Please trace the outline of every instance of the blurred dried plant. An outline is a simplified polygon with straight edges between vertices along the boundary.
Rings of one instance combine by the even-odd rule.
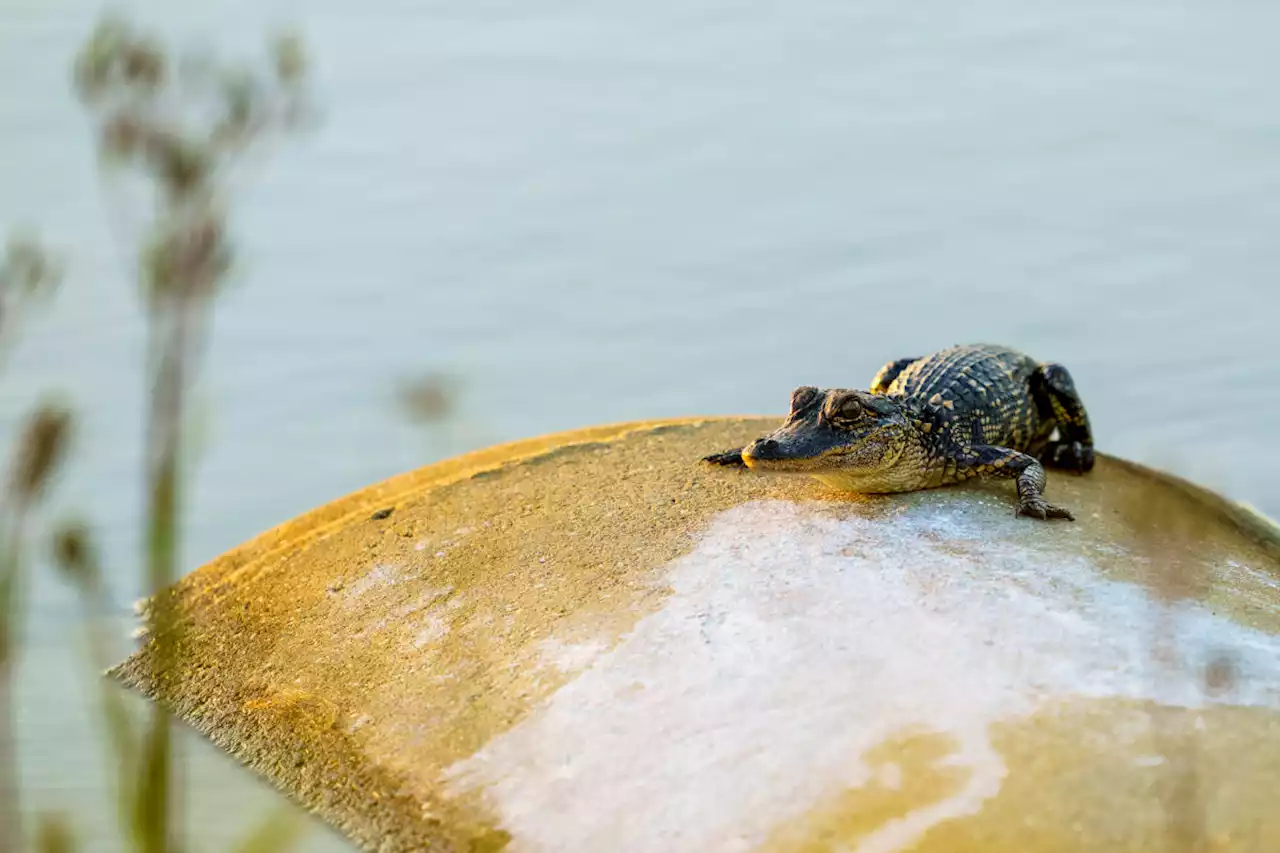
[[[74,89],[94,124],[99,158],[106,175],[133,174],[150,190],[141,232],[128,240],[137,249],[136,270],[147,318],[146,509],[144,588],[153,596],[145,609],[146,635],[162,671],[181,665],[172,652],[180,639],[166,591],[176,578],[182,531],[184,430],[189,395],[208,332],[211,306],[228,279],[236,257],[227,222],[232,174],[247,154],[283,133],[301,127],[313,114],[306,85],[307,59],[297,36],[276,38],[262,67],[220,62],[208,56],[178,56],[156,38],[117,18],[108,18],[96,28],[74,60]],[[0,851],[22,849],[10,692],[19,586],[29,509],[41,499],[64,457],[72,424],[69,409],[49,402],[38,409],[24,427],[0,506],[0,619]],[[110,738],[122,819],[135,849],[151,853],[187,847],[177,820],[180,788],[168,714],[156,706],[139,732],[117,688],[100,679],[100,702]],[[99,674],[107,668],[111,643],[102,618],[111,606],[99,558],[87,523],[67,521],[52,536],[52,556],[63,577],[78,591],[84,611],[90,658]],[[14,239],[0,265],[0,345],[12,335],[25,305],[52,289],[60,277],[60,265],[32,239]],[[296,837],[297,825],[288,815],[279,815],[256,828],[238,848],[247,851],[280,850]],[[37,849],[51,853],[74,850],[76,838],[64,818],[51,814],[40,821],[35,838]]]
[[[400,406],[405,416],[410,422],[421,425],[435,424],[443,421],[451,415],[456,406],[457,386],[453,378],[439,372],[425,372],[401,383],[398,397]]]
[[[11,235],[0,262],[0,351],[7,348],[11,338],[20,326],[21,319],[27,307],[48,297],[61,282],[64,271],[60,260],[48,247],[42,246],[33,236],[15,233]]]
[[[65,453],[71,427],[71,413],[67,408],[51,403],[44,403],[29,417],[18,443],[18,453],[14,461],[8,485],[8,493],[18,504],[29,504],[40,499]]]
[[[130,790],[137,745],[124,695],[115,685],[100,676],[112,664],[109,658],[113,643],[105,619],[112,609],[110,594],[104,582],[100,559],[88,524],[80,519],[62,521],[52,535],[52,561],[65,580],[78,591],[82,608],[88,658],[94,671],[100,707],[108,737],[117,790],[124,793]],[[120,817],[127,826],[129,799],[123,796],[119,799]]]
[[[124,170],[144,178],[151,189],[152,209],[137,260],[144,301],[158,319],[173,320],[168,314],[190,314],[202,310],[226,280],[235,254],[227,228],[227,197],[236,169],[280,134],[304,127],[315,115],[305,76],[308,65],[299,37],[290,34],[274,39],[261,67],[223,62],[207,54],[174,55],[156,38],[118,19],[108,18],[95,30],[75,60],[74,79],[76,93],[96,125],[98,158],[112,175]]]
[[[56,475],[65,456],[71,430],[71,413],[59,403],[43,402],[29,415],[21,428],[3,491],[0,495],[0,850],[20,850],[23,838],[19,794],[13,700],[14,669],[20,641],[26,542],[31,511],[38,505]],[[6,346],[18,332],[23,314],[32,303],[48,295],[59,283],[63,270],[50,251],[30,236],[11,239],[0,262],[0,346]]]

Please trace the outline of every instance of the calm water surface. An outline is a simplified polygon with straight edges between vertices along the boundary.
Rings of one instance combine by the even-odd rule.
[[[669,415],[781,411],[793,385],[864,385],[882,362],[961,341],[998,340],[1068,365],[1087,400],[1102,449],[1171,467],[1280,515],[1278,276],[1280,261],[1280,116],[1274,100],[1280,6],[1274,3],[1106,2],[815,2],[755,10],[727,0],[620,4],[513,0],[146,3],[127,5],[140,18],[177,35],[199,34],[247,52],[273,23],[300,22],[316,56],[327,121],[313,137],[288,146],[250,183],[237,219],[246,258],[240,282],[221,305],[198,402],[199,455],[184,562],[192,568],[271,525],[363,485],[474,446],[593,423]],[[65,389],[84,415],[79,454],[53,505],[89,515],[99,527],[121,607],[137,593],[142,329],[121,239],[128,211],[104,202],[85,123],[67,88],[69,60],[99,10],[87,0],[0,0],[0,227],[29,221],[71,252],[72,272],[53,310],[33,323],[5,371],[0,407],[5,436],[42,389]],[[32,809],[72,804],[95,849],[113,849],[72,597],[45,576],[35,584],[20,698],[24,766]],[[274,798],[209,748],[193,743],[192,818],[206,850],[222,847]],[[429,368],[456,372],[466,387],[457,425],[431,434],[404,424],[392,403],[399,379]],[[339,849],[333,837],[315,832],[309,848]]]

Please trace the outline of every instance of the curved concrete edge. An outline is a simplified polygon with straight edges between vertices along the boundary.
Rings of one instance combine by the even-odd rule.
[[[597,442],[612,442],[639,431],[695,426],[715,422],[760,422],[762,430],[782,416],[746,415],[709,415],[616,422],[549,433],[486,447],[410,470],[337,498],[272,527],[192,571],[175,585],[175,591],[181,591],[194,570],[203,572],[214,587],[236,581],[280,553],[321,538],[364,513],[392,507],[406,495],[430,487],[443,486],[521,461],[536,458],[568,447]],[[1280,524],[1249,504],[1233,500],[1179,476],[1127,459],[1098,451],[1097,455],[1144,477],[1169,485],[1226,521],[1273,556],[1280,558]],[[141,615],[149,599],[143,598],[134,605]]]
[[[702,425],[710,422],[761,421],[762,428],[778,417],[728,415],[653,419],[603,424],[528,437],[483,448],[434,462],[351,492],[276,525],[189,572],[174,585],[175,592],[183,592],[192,573],[201,572],[210,586],[220,586],[238,580],[281,553],[319,539],[366,513],[392,507],[407,495],[431,487],[440,487],[515,463],[584,444],[612,442],[636,432]],[[134,607],[139,617],[146,611],[150,597],[136,600]],[[184,606],[191,607],[198,602],[188,601]]]
[[[1235,530],[1267,551],[1270,556],[1280,558],[1280,524],[1249,503],[1233,500],[1219,493],[1174,474],[1123,458],[1103,453],[1095,454],[1154,482],[1166,484],[1230,524]]]
[[[508,836],[464,809],[441,804],[437,811],[436,831],[406,839],[406,828],[422,826],[423,804],[405,792],[399,779],[362,759],[359,749],[338,729],[326,723],[324,701],[318,697],[274,695],[244,690],[244,705],[263,709],[251,717],[206,712],[203,708],[176,701],[151,680],[137,653],[109,671],[123,686],[132,689],[194,730],[309,815],[364,850],[385,850],[385,839],[395,837],[400,845],[395,850],[454,851],[453,838],[467,837],[475,853],[496,853],[506,846]],[[299,729],[310,730],[307,737],[298,737]],[[367,807],[372,799],[378,808]]]

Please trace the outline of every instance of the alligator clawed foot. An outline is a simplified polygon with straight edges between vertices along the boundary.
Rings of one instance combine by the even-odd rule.
[[[1015,516],[1026,516],[1044,520],[1056,518],[1074,521],[1074,516],[1069,510],[1049,504],[1040,497],[1021,499],[1015,512]]]
[[[1095,462],[1095,456],[1093,448],[1078,441],[1065,442],[1054,442],[1046,448],[1042,458],[1045,463],[1054,468],[1066,470],[1082,475],[1093,469]]]
[[[703,462],[715,465],[724,466],[745,467],[745,463],[743,462],[740,449],[735,449],[709,455],[702,458]]]

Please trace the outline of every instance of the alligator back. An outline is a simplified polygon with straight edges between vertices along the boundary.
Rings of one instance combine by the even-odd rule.
[[[1024,450],[1043,444],[1052,430],[1052,421],[1047,421],[1033,397],[1030,385],[1039,363],[1022,352],[996,345],[979,344],[955,346],[922,358],[905,367],[885,390],[889,396],[898,396],[938,412],[950,437],[963,444],[988,444]]]

